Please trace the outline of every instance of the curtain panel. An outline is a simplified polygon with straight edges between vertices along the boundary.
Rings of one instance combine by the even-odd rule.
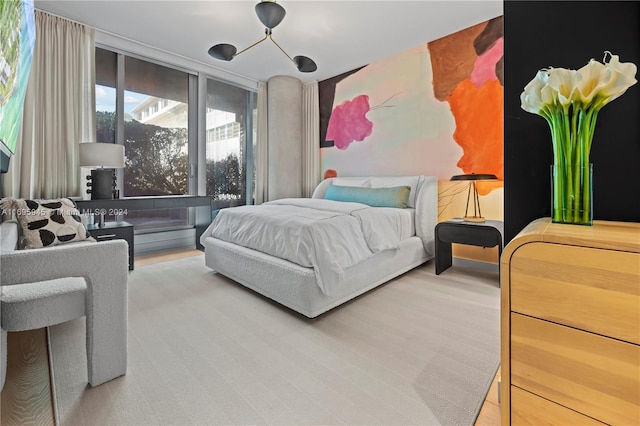
[[[319,108],[318,81],[314,81],[303,86],[302,97],[302,197],[311,197],[315,188],[320,181],[320,173]]]
[[[14,157],[11,161],[4,185],[4,193],[8,196],[27,198],[53,198],[67,196],[80,196],[84,192],[79,165],[79,142],[95,142],[95,36],[94,29],[35,9],[36,37],[30,74],[25,99],[21,132]]]

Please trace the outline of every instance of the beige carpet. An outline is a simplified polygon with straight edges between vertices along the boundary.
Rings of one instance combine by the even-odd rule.
[[[269,424],[450,424],[473,425],[499,364],[499,293],[498,274],[454,267],[435,277],[432,261],[314,320],[308,320],[205,268],[202,255],[138,268],[129,275],[129,374],[94,389],[87,387],[83,319],[50,328],[56,402],[60,424],[104,425]]]

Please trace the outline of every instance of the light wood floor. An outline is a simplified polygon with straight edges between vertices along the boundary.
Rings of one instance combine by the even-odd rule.
[[[475,424],[477,426],[495,426],[500,425],[500,407],[498,399],[498,380],[500,376],[500,371],[499,369],[493,381]]]
[[[45,425],[54,424],[54,417],[49,372],[46,330],[43,328],[29,331],[8,333],[7,342],[8,349],[7,360],[7,375],[5,384],[0,396],[0,425],[22,425],[26,424]]]
[[[0,396],[0,422],[2,426],[31,424],[36,425],[55,425],[49,372],[47,338],[45,328],[31,331],[8,333],[8,357],[6,382]],[[476,426],[494,426],[500,424],[500,412],[498,399],[497,382],[499,375],[498,370],[476,422]],[[187,249],[135,257],[135,263],[136,267],[173,260],[200,254],[199,250]]]

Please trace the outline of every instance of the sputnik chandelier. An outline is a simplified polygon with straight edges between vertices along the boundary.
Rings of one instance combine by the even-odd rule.
[[[216,59],[227,61],[231,61],[233,58],[268,39],[269,39],[294,63],[300,72],[313,72],[317,70],[317,65],[313,60],[305,56],[296,56],[293,58],[272,38],[272,29],[278,25],[284,18],[286,13],[285,9],[274,1],[270,0],[264,0],[254,6],[256,13],[259,19],[265,27],[265,36],[257,42],[238,52],[236,47],[230,44],[223,43],[212,46],[208,51],[209,55]]]

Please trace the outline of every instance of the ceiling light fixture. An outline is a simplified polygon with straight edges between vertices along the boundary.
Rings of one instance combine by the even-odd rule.
[[[259,19],[265,27],[265,36],[261,39],[248,47],[238,52],[236,47],[230,44],[223,43],[212,46],[208,52],[213,58],[226,61],[230,61],[235,57],[266,40],[268,38],[294,63],[300,72],[313,72],[317,70],[317,66],[315,62],[308,57],[300,55],[293,58],[272,38],[272,29],[278,25],[284,18],[286,14],[285,9],[274,1],[268,0],[264,0],[254,6],[256,13]]]

